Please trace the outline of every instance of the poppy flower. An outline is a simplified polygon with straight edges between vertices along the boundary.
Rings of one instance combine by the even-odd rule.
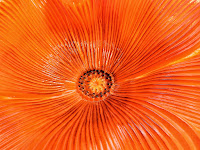
[[[89,150],[104,149],[119,150],[143,149],[200,150],[200,144],[200,9],[200,4],[198,0],[0,0],[0,150]]]

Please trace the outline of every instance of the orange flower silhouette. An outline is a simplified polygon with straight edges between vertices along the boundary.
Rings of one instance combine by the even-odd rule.
[[[167,150],[200,150],[200,13],[200,4],[198,0],[0,0],[0,150],[107,150],[134,150],[138,149]]]

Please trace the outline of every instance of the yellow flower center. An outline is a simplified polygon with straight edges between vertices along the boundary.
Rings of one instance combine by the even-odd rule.
[[[93,92],[99,92],[97,93],[102,92],[103,92],[106,82],[106,80],[104,78],[100,77],[94,77],[89,83],[89,89],[90,87]]]
[[[83,95],[84,99],[92,101],[98,101],[102,100],[109,95],[111,91],[113,88],[113,78],[111,74],[106,73],[102,70],[91,70],[86,72],[81,76],[80,77],[78,83],[78,90],[82,97]]]

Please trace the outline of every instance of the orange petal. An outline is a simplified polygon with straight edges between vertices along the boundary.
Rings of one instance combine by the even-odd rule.
[[[199,149],[199,140],[200,140],[194,130],[185,122],[179,118],[175,115],[153,104],[149,103],[147,98],[141,98],[141,99],[137,96],[127,94],[122,94],[122,89],[115,94],[107,101],[108,106],[112,111],[113,116],[114,114],[113,121],[115,117],[119,121],[123,122],[123,126],[126,127],[126,130],[132,138],[132,139],[136,144],[135,150],[140,144],[143,149],[184,149],[182,148],[191,149]]]
[[[13,0],[9,1],[3,0],[0,5],[0,128],[0,143],[0,149],[57,149],[61,150],[88,149],[184,149],[200,149],[200,128],[199,79],[199,53],[197,49],[200,45],[200,5],[197,1],[181,0],[124,0]],[[92,101],[89,101],[78,92],[82,80],[81,75],[93,70],[94,77],[100,70],[102,74],[98,75],[104,84],[100,85],[102,91],[107,91],[103,98],[98,101],[95,97],[91,96]],[[112,82],[112,91],[101,87],[109,87]],[[89,78],[89,73],[83,77]]]
[[[61,95],[52,97],[45,96],[38,98],[23,98],[5,97],[1,97],[0,105],[1,109],[0,114],[1,122],[0,127],[1,125],[0,135],[1,139],[5,139],[0,141],[0,149],[10,149],[14,148],[21,149],[31,149],[38,148],[40,149],[45,146],[41,144],[44,142],[49,142],[47,141],[56,135],[54,134],[59,134],[59,130],[63,128],[67,131],[69,131],[70,127],[73,123],[72,118],[75,121],[78,115],[76,111],[80,114],[85,108],[86,102],[80,101],[80,96],[74,91],[70,91],[72,92],[67,92]],[[63,145],[61,144],[58,146],[60,147]]]
[[[147,102],[157,106],[158,107],[163,109],[169,113],[171,113],[175,116],[182,119],[185,123],[190,125],[196,133],[200,138],[200,100],[199,96],[200,90],[200,71],[199,73],[200,67],[200,55],[196,55],[187,59],[182,62],[177,63],[169,66],[160,70],[148,74],[148,75],[135,80],[127,81],[123,83],[118,83],[119,88],[114,93],[121,96],[127,96],[127,102],[128,101],[139,103]],[[130,100],[128,97],[132,97]]]
[[[122,53],[122,57],[116,57],[120,61],[113,66],[112,70],[120,80],[127,80],[127,78],[136,78],[151,71],[159,69],[165,67],[171,63],[184,57],[190,54],[200,47],[200,20],[199,16],[200,12],[200,3],[196,2],[192,2],[187,0],[181,1],[168,0],[164,1],[157,0],[153,1],[148,0],[146,1],[142,0],[138,1],[123,1],[123,6],[121,0],[115,1],[110,1],[111,10],[108,10],[108,14],[105,15],[113,17],[106,20],[110,20],[108,27],[105,27],[105,31],[110,31],[106,33],[107,39],[111,40],[110,43],[113,43]]]

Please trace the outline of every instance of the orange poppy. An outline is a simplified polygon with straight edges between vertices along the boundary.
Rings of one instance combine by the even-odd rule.
[[[200,2],[196,0],[0,0],[0,150],[94,150],[99,149],[117,150],[146,149],[177,150],[181,149],[192,150],[200,150],[200,13]]]

